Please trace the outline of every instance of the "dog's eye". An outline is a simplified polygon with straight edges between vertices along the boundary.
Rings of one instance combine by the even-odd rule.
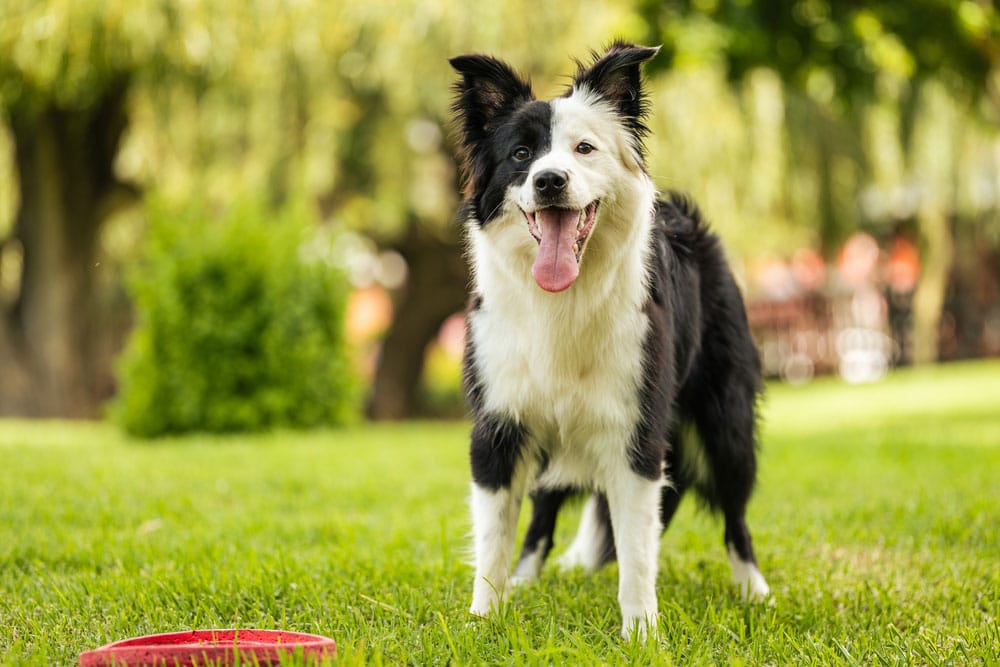
[[[514,160],[519,161],[525,161],[531,157],[531,153],[530,149],[524,146],[518,146],[513,150],[511,155]]]
[[[578,144],[576,148],[576,152],[585,155],[590,153],[595,150],[596,150],[594,146],[585,141]]]

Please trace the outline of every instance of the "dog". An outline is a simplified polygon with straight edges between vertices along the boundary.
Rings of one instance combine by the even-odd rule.
[[[617,558],[623,637],[648,637],[656,633],[658,614],[656,583],[659,539],[689,486],[726,520],[724,537],[734,579],[745,599],[766,599],[770,589],[757,566],[744,512],[756,479],[756,407],[761,385],[760,361],[750,334],[742,297],[718,242],[688,198],[671,192],[661,200],[645,166],[646,102],[640,66],[659,50],[618,41],[579,68],[564,96],[547,101],[535,100],[530,83],[505,63],[485,55],[463,55],[449,60],[459,75],[453,105],[466,183],[459,219],[465,228],[472,278],[462,379],[473,419],[470,445],[474,567],[471,613],[482,617],[495,611],[514,583],[535,579],[551,547],[558,509],[572,493],[589,493],[576,537],[560,560],[561,566],[595,570]],[[520,506],[527,492],[533,500],[532,516],[516,571],[511,572]]]

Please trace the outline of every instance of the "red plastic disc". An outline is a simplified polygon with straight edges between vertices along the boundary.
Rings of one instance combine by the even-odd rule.
[[[299,650],[306,656],[317,658],[334,656],[336,648],[334,640],[319,635],[275,630],[241,629],[212,629],[158,634],[122,640],[80,654],[79,667],[128,667],[147,666],[191,667],[208,663],[215,665],[232,665],[239,661],[250,664],[269,665],[278,664],[282,657]]]

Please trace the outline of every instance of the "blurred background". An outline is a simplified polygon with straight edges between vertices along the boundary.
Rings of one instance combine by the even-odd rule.
[[[377,419],[463,415],[459,376],[467,274],[454,215],[461,187],[449,110],[454,77],[446,58],[464,52],[492,53],[530,75],[539,98],[559,95],[579,59],[618,37],[664,48],[646,70],[652,107],[649,168],[658,187],[689,191],[721,237],[740,279],[767,376],[798,384],[834,372],[850,382],[875,382],[895,366],[1000,355],[1000,23],[993,0],[832,1],[828,0],[653,0],[466,3],[436,0],[212,0],[1,0],[0,25],[0,416],[95,417],[110,413],[136,434],[336,423],[363,415]]]

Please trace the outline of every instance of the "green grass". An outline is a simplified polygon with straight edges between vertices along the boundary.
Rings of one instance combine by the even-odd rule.
[[[898,373],[886,382],[857,388],[826,379],[804,388],[771,387],[766,402],[760,482],[749,516],[762,569],[773,589],[774,605],[745,606],[729,583],[720,522],[686,500],[662,542],[659,583],[661,626],[658,644],[642,646],[619,641],[615,566],[592,577],[547,569],[538,583],[517,592],[498,619],[476,622],[466,614],[472,576],[466,563],[467,424],[424,423],[366,427],[334,432],[134,442],[106,424],[0,421],[0,661],[6,664],[72,665],[82,651],[125,636],[207,627],[271,627],[325,634],[338,641],[338,664],[615,664],[997,664],[1000,660],[1000,363],[989,362]],[[556,545],[567,545],[579,508],[574,507],[561,520]]]

